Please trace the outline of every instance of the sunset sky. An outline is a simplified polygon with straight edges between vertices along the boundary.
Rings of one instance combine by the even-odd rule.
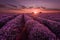
[[[30,6],[37,7],[41,7],[42,6],[48,8],[55,8],[60,9],[60,0],[0,0],[0,4],[12,4],[17,6],[20,7],[19,5],[23,5],[27,7],[32,7]]]

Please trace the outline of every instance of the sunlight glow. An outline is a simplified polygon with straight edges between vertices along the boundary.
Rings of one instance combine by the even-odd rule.
[[[34,14],[35,14],[39,13],[35,11]]]

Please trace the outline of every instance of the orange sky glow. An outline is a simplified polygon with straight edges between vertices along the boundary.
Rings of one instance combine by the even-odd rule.
[[[47,13],[56,12],[60,12],[60,11],[53,11],[55,10],[51,11],[53,10],[47,10],[41,9],[31,8],[33,9],[28,9],[16,10],[0,10],[0,12],[8,12],[12,13],[10,12],[15,13],[30,13],[35,12],[40,13],[38,12]]]

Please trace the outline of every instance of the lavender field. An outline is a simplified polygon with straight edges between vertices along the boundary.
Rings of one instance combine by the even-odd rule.
[[[0,40],[60,40],[60,13],[41,13],[37,15],[34,15],[30,13],[31,14],[25,13],[16,14],[12,13],[0,13]]]

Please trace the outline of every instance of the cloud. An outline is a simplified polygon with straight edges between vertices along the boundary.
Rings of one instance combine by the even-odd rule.
[[[5,8],[6,6],[7,5],[1,4],[0,3],[0,8]]]

